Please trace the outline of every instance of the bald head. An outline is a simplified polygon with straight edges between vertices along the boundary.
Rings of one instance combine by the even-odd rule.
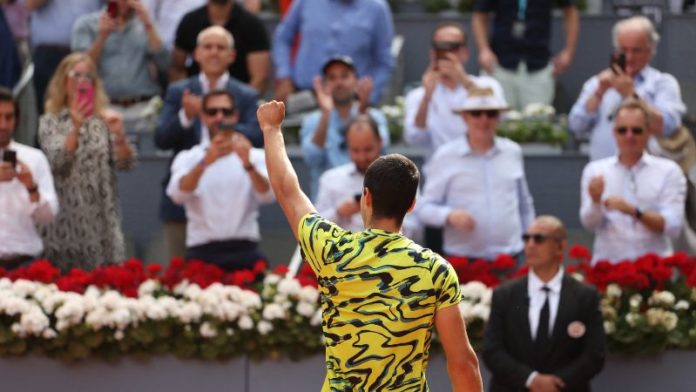
[[[531,225],[535,225],[543,226],[549,230],[549,232],[557,238],[563,240],[567,239],[567,231],[564,225],[561,220],[554,216],[548,215],[541,215],[534,219]]]

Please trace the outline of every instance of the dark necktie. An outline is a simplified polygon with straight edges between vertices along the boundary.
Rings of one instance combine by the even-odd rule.
[[[545,300],[542,308],[539,314],[537,333],[534,343],[535,355],[535,362],[536,368],[535,370],[540,371],[542,366],[545,361],[545,358],[548,351],[550,341],[549,336],[549,322],[550,316],[549,293],[550,289],[546,286],[543,286],[542,289],[545,294]]]

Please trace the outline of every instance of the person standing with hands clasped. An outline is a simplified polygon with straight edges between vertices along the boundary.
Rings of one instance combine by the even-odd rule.
[[[184,206],[188,223],[186,229],[186,258],[200,260],[215,264],[226,270],[245,269],[252,268],[255,262],[266,258],[258,249],[260,238],[258,219],[260,205],[272,202],[274,198],[267,179],[263,150],[252,148],[251,142],[242,134],[234,130],[239,117],[234,98],[227,90],[213,90],[202,98],[201,120],[210,132],[210,140],[178,154],[172,164],[172,175],[166,190],[173,201]]]
[[[135,150],[126,138],[120,114],[106,109],[107,99],[93,61],[85,53],[73,53],[62,61],[48,87],[46,106],[46,113],[41,117],[39,127],[39,144],[50,162],[61,207],[61,211],[53,223],[42,228],[46,257],[66,271],[73,267],[88,269],[107,263],[120,262],[125,258],[125,246],[121,225],[117,183],[115,170],[130,170],[135,166],[136,160]]]
[[[493,392],[522,391],[528,390],[534,392],[589,391],[591,379],[601,371],[605,360],[605,338],[598,292],[592,287],[579,282],[564,273],[562,260],[567,242],[567,232],[561,221],[554,216],[539,216],[529,226],[526,233],[522,235],[529,272],[528,276],[508,282],[496,288],[493,294],[490,317],[485,331],[483,358],[492,374],[489,391]]]
[[[321,391],[348,390],[428,390],[425,374],[427,366],[433,324],[436,328],[447,358],[448,371],[454,392],[483,390],[477,358],[468,340],[464,322],[458,306],[461,296],[457,275],[451,265],[437,254],[416,244],[400,233],[404,216],[413,209],[420,175],[416,166],[402,155],[394,154],[378,158],[367,168],[362,189],[360,207],[365,230],[353,233],[321,217],[300,187],[297,176],[286,154],[281,126],[285,116],[284,103],[274,101],[260,106],[257,115],[264,135],[266,158],[272,187],[301,248],[303,256],[318,277],[323,313],[323,335],[325,339],[327,375]]]

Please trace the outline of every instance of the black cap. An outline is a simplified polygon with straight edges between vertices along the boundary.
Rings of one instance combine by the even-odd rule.
[[[346,55],[337,55],[332,57],[323,65],[321,73],[325,75],[329,67],[334,64],[342,64],[348,67],[354,72],[356,71],[354,63],[351,57]]]

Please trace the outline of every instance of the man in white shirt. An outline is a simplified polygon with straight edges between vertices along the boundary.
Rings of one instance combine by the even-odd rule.
[[[258,220],[259,206],[275,200],[268,181],[263,150],[252,148],[250,141],[242,134],[234,130],[238,117],[233,96],[225,90],[215,90],[202,97],[201,119],[210,132],[210,143],[202,143],[177,155],[171,167],[172,175],[167,187],[167,194],[175,203],[184,205],[188,222],[186,230],[186,258],[207,261],[227,270],[252,268],[255,262],[266,259],[258,249],[260,237]]]
[[[422,204],[418,212],[422,223],[434,227],[443,227],[443,250],[446,255],[492,260],[500,254],[518,255],[522,250],[523,246],[520,236],[523,230],[532,220],[535,214],[532,197],[529,192],[524,170],[522,153],[519,145],[507,139],[494,136],[501,110],[506,108],[505,104],[493,94],[492,89],[472,89],[459,109],[468,127],[468,133],[438,149],[425,171],[427,179],[423,193]]]
[[[502,86],[490,76],[475,76],[468,74],[464,68],[469,56],[464,28],[459,23],[447,22],[437,27],[432,34],[432,47],[430,51],[430,64],[422,76],[422,86],[413,90],[407,95],[405,103],[405,142],[426,148],[426,163],[441,145],[460,137],[467,127],[461,116],[452,110],[461,105],[472,87],[490,87],[501,102],[506,105]]]
[[[0,164],[0,267],[9,270],[26,264],[40,255],[43,250],[43,244],[35,224],[46,224],[52,221],[58,211],[58,201],[48,160],[40,150],[16,142],[12,140],[19,115],[19,108],[10,90],[0,87],[0,155],[4,159]]]
[[[643,101],[630,98],[621,105],[616,113],[613,133],[618,147],[618,155],[588,163],[582,174],[580,219],[585,228],[595,233],[593,262],[604,259],[614,262],[634,259],[647,253],[654,253],[665,256],[673,252],[670,238],[676,237],[681,231],[684,219],[684,206],[686,191],[686,180],[679,166],[673,161],[647,154],[644,150],[650,135],[651,113]]]
[[[567,232],[561,221],[554,216],[540,216],[534,220],[522,237],[525,244],[525,256],[530,269],[528,276],[508,282],[496,288],[493,294],[490,317],[485,333],[483,359],[493,375],[490,384],[490,391],[589,391],[591,379],[602,370],[605,358],[605,339],[602,316],[599,309],[599,295],[594,288],[564,274],[562,261],[567,241]]]
[[[617,56],[623,56],[623,62],[616,56],[616,62],[588,80],[584,85],[581,94],[569,113],[569,126],[572,131],[581,135],[590,132],[590,159],[595,160],[615,156],[617,149],[613,134],[615,111],[627,97],[635,97],[643,100],[651,114],[651,122],[648,130],[651,134],[669,136],[676,132],[681,125],[681,118],[687,110],[682,100],[679,84],[674,76],[651,67],[650,63],[657,50],[660,37],[650,20],[642,15],[618,21],[613,30],[613,42]]]

